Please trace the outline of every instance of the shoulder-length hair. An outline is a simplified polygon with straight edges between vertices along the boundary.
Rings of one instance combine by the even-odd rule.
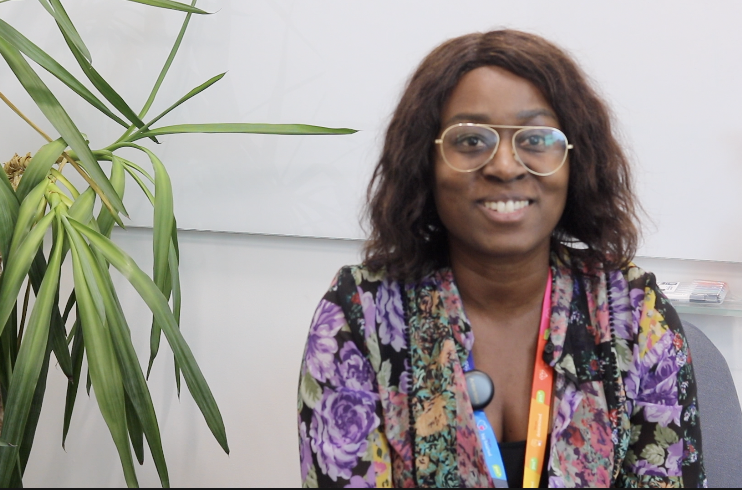
[[[536,35],[512,30],[499,30],[486,33],[470,34],[447,41],[427,56],[410,79],[388,127],[381,156],[368,188],[366,213],[370,224],[370,235],[365,247],[365,264],[372,270],[384,269],[394,279],[417,279],[448,263],[447,234],[439,218],[434,201],[434,140],[442,129],[440,118],[444,104],[463,75],[481,66],[497,66],[529,81],[540,90],[555,111],[561,127],[575,148],[570,151],[570,175],[566,207],[552,237],[553,247],[557,252],[569,250],[569,255],[580,260],[589,267],[612,269],[624,266],[634,257],[638,241],[637,214],[629,163],[612,131],[610,112],[573,59],[558,47]]]

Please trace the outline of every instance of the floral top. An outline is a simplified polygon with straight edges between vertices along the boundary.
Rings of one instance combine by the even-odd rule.
[[[476,433],[462,366],[475,341],[450,269],[441,269],[417,282],[399,283],[358,265],[341,269],[317,309],[311,325],[301,371],[298,402],[301,476],[305,487],[493,487]],[[634,266],[616,272],[591,271],[562,263],[553,255],[550,339],[543,357],[555,370],[553,425],[548,469],[549,487],[705,487],[695,378],[680,319],[656,285],[654,276]]]

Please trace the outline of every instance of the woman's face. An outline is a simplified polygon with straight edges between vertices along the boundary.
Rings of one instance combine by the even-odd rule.
[[[457,172],[445,164],[438,147],[435,154],[435,197],[438,213],[448,233],[451,253],[483,254],[493,258],[515,258],[541,252],[548,254],[551,235],[563,212],[567,196],[569,177],[569,160],[553,176],[541,177],[529,173],[514,157],[512,146],[513,129],[498,129],[501,139],[498,149],[492,160],[479,170],[469,173]],[[441,118],[441,132],[452,124],[464,122],[514,126],[547,126],[561,129],[555,113],[539,90],[530,82],[498,67],[487,66],[475,69],[463,76],[444,106]],[[498,211],[498,203],[504,203],[508,209]]]

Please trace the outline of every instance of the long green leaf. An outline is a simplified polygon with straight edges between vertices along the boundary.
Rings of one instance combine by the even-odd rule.
[[[76,305],[76,300],[75,295],[73,290],[69,297],[65,307],[62,319],[62,324],[66,326],[68,319],[73,307]],[[73,329],[74,332],[74,326]]]
[[[110,333],[106,327],[91,293],[91,288],[97,288],[97,284],[88,282],[95,279],[85,272],[93,269],[94,259],[87,245],[76,230],[70,223],[76,223],[63,216],[64,224],[72,243],[73,272],[76,295],[81,316],[81,323],[84,334],[90,377],[95,391],[97,403],[111,434],[118,451],[127,484],[130,488],[138,485],[132,457],[127,426],[122,374],[118,365]]]
[[[113,120],[117,123],[125,127],[130,126],[125,121],[115,114],[86,87],[53,58],[29,40],[13,27],[0,19],[0,36],[32,60],[49,72],[94,107]]]
[[[44,361],[41,369],[32,401],[20,449],[20,459],[21,473],[24,473],[30,456],[38,425],[46,389],[50,359],[51,350],[51,345],[47,345]],[[52,343],[52,330],[50,330],[48,343]]]
[[[144,152],[148,155],[155,171],[155,192],[153,238],[154,267],[153,278],[155,283],[165,298],[169,299],[171,291],[166,286],[169,269],[169,255],[174,223],[172,183],[165,167],[156,155],[148,149],[137,145],[127,145]],[[156,320],[153,322],[150,343],[151,352],[148,370],[148,376],[151,371],[152,365],[159,349],[161,327]]]
[[[297,124],[273,124],[251,123],[216,123],[212,124],[186,124],[162,127],[148,130],[133,137],[131,141],[135,141],[140,139],[173,134],[212,133],[235,133],[258,134],[289,135],[338,135],[355,134],[356,130],[344,128],[328,128],[316,126]]]
[[[179,269],[179,260],[177,248],[177,230],[174,223],[173,230],[174,239],[170,244],[170,249],[168,261],[170,269],[171,287],[173,302],[173,313],[177,324],[180,325],[181,310],[182,304],[182,298]],[[179,398],[181,391],[181,383],[180,368],[176,359],[174,367],[177,391]]]
[[[154,124],[176,108],[207,89],[222,79],[227,73],[223,73],[212,78],[195,88],[153,119],[140,129],[140,133],[146,131]]]
[[[7,259],[10,252],[12,238],[18,217],[20,204],[4,170],[0,167],[0,263],[4,263]]]
[[[184,339],[166,299],[154,283],[136,264],[131,258],[110,240],[81,223],[70,220],[71,225],[86,237],[93,246],[105,256],[106,260],[118,270],[129,281],[149,307],[162,327],[163,331],[180,366],[187,386],[213,434],[225,452],[229,451],[223,420],[215,400],[191,351]]]
[[[133,178],[143,192],[148,198],[151,203],[154,204],[154,196],[151,191],[132,167],[128,165],[125,165],[125,169],[129,175]]]
[[[90,62],[92,62],[92,58],[90,53],[81,38],[77,30],[72,23],[71,20],[59,0],[43,0],[39,0],[42,5],[55,19],[63,33],[71,39],[75,46],[85,57]],[[48,2],[51,1],[51,6]]]
[[[10,381],[17,358],[18,350],[18,340],[17,336],[18,332],[17,311],[17,305],[13,310],[4,330],[0,336],[0,340],[3,355],[4,365],[3,381],[6,382],[5,388],[9,387]],[[7,392],[5,398],[7,400]]]
[[[112,185],[119,196],[123,199],[125,190],[125,172],[124,165],[119,157],[113,155],[112,160],[112,167],[110,179]],[[105,236],[110,237],[115,221],[113,217],[106,207],[102,207],[99,213],[97,220],[101,233]]]
[[[7,392],[10,382],[10,377],[12,374],[12,365],[9,351],[10,351],[11,346],[0,345],[0,397],[3,399],[7,399]],[[5,330],[12,331],[17,328],[17,308],[14,308]],[[2,342],[3,337],[0,335],[0,342]]]
[[[0,287],[0,324],[3,330],[13,310],[24,279],[28,273],[35,256],[41,245],[45,234],[54,219],[54,213],[48,213],[31,231],[12,256],[12,260],[8,262],[2,276],[2,283]]]
[[[44,202],[44,196],[48,181],[42,181],[28,194],[21,204],[18,214],[15,228],[8,256],[9,259],[18,247],[26,237],[33,226],[36,219],[40,203]]]
[[[64,234],[59,233],[55,242],[50,262],[30,318],[27,332],[23,339],[11,381],[5,406],[4,421],[0,438],[11,444],[20,446],[47,351],[51,314],[58,292]],[[0,485],[7,487],[10,483],[18,456],[17,449],[0,451]],[[51,212],[48,216],[54,218],[55,214]]]
[[[130,168],[130,169],[134,170],[144,176],[150,183],[154,184],[155,180],[147,171],[140,166],[135,163],[128,160],[122,158],[121,160],[125,166]],[[154,199],[152,197],[151,201],[152,205],[154,203]]]
[[[79,65],[85,74],[98,91],[125,117],[134,125],[141,128],[145,125],[141,120],[125,101],[97,71],[76,47],[74,43],[65,35],[65,39],[68,45]]]
[[[177,323],[180,324],[180,320],[182,300],[179,271],[179,253],[177,231],[177,227],[175,222],[173,222],[172,237],[168,258],[168,262],[171,281],[171,286],[166,289],[172,292],[173,302],[173,313]],[[125,169],[135,180],[148,198],[151,204],[155,206],[155,197],[140,177],[134,170],[142,174],[154,183],[154,179],[145,170],[130,161],[121,159],[124,161]],[[151,352],[155,353],[159,347],[159,334],[160,330],[157,324],[153,324],[153,328],[151,336]],[[174,367],[178,397],[180,397],[181,389],[181,383],[180,368],[176,359]],[[149,367],[151,369],[154,357],[151,357]],[[167,297],[169,293],[164,295]]]
[[[181,44],[188,27],[192,14],[189,12],[185,17],[178,35],[164,64],[152,89],[148,98],[139,114],[140,118],[144,118],[150,109],[169,70],[172,64]],[[192,0],[191,8],[195,8],[197,0]],[[128,131],[121,139],[122,140],[131,133]]]
[[[34,155],[21,180],[16,191],[19,201],[23,201],[28,194],[46,178],[54,164],[60,156],[67,146],[66,142],[60,138],[45,145]]]
[[[128,0],[132,2],[144,4],[157,7],[175,10],[192,13],[201,14],[209,14],[209,12],[204,11],[200,9],[192,7],[182,3],[170,0]]]
[[[69,430],[77,394],[79,390],[80,377],[84,354],[83,332],[79,320],[80,316],[78,311],[77,319],[75,325],[76,333],[74,337],[71,356],[73,368],[73,375],[67,388],[65,407],[63,428],[62,447],[65,448],[66,438]]]
[[[131,401],[126,393],[125,394],[126,414],[127,424],[133,449],[140,465],[144,465],[144,447],[143,449],[144,437],[143,430],[135,409]]]
[[[61,173],[57,169],[51,168],[49,172],[49,177],[55,179],[55,184],[57,185],[61,184],[63,186],[69,191],[72,196],[73,200],[78,198],[80,195],[80,193],[74,185]]]
[[[100,197],[105,204],[128,217],[123,203],[112,187],[85,140],[69,116],[58,101],[17,49],[0,38],[0,52],[26,90],[44,114],[59,132],[62,137],[80,158],[80,164],[101,191]]]
[[[94,279],[98,285],[104,300],[107,321],[116,354],[123,377],[125,392],[134,410],[138,427],[129,427],[129,433],[132,438],[132,443],[137,450],[137,431],[140,438],[142,432],[146,435],[161,482],[164,487],[169,487],[169,478],[161,441],[160,431],[150,393],[131,340],[131,335],[123,311],[116,294],[113,282],[107,269],[108,263],[101,259],[97,267],[93,267]],[[131,419],[127,411],[127,420]],[[141,463],[141,458],[137,452],[137,456]]]
[[[179,274],[178,269],[179,265],[179,256],[177,234],[177,227],[174,222],[173,226],[172,241],[170,245],[169,262],[173,303],[173,313],[177,323],[180,324],[180,320],[182,300]],[[147,177],[150,181],[154,182],[154,180],[145,170],[133,163],[125,160],[125,169],[135,180],[153,205],[155,201],[154,196],[135,170]],[[153,323],[153,329],[151,335],[151,352],[156,352],[159,347],[159,335],[160,330],[158,326]],[[181,391],[181,372],[177,360],[175,360],[174,367],[177,393],[179,398]],[[150,370],[154,357],[151,357],[149,366]],[[152,348],[154,344],[157,348]]]
[[[58,303],[58,298],[53,309],[50,330],[50,337],[51,345],[61,369],[68,378],[72,378],[72,363],[65,339],[66,331],[63,319],[59,312]],[[38,296],[43,279],[46,273],[47,267],[42,250],[39,250],[33,262],[29,273],[29,277],[35,293]],[[68,245],[65,243],[63,250],[63,261],[66,254]]]
[[[92,189],[89,188],[76,199],[72,207],[69,208],[69,216],[76,220],[88,224],[93,218],[93,210],[95,202],[95,194]]]

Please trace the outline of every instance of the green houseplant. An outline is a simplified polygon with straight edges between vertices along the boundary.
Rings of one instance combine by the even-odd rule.
[[[178,327],[181,304],[178,239],[170,178],[164,165],[148,145],[167,135],[181,133],[343,134],[355,131],[303,125],[236,124],[188,124],[160,127],[156,124],[165,115],[218,82],[224,75],[216,76],[184,95],[158,116],[146,118],[175,57],[192,16],[208,13],[196,8],[196,0],[189,5],[172,0],[127,0],[133,2],[186,13],[181,29],[144,107],[136,113],[95,68],[89,51],[60,0],[38,0],[53,20],[86,77],[85,84],[11,25],[0,19],[0,55],[60,137],[50,138],[1,92],[0,98],[48,142],[37,151],[24,157],[15,157],[2,167],[7,177],[0,174],[0,394],[3,416],[0,438],[0,486],[19,486],[31,451],[43,399],[51,354],[69,379],[62,434],[63,445],[70,428],[70,422],[80,385],[91,385],[118,452],[128,486],[138,485],[133,456],[142,464],[146,439],[163,487],[170,483],[155,412],[143,369],[132,344],[131,332],[111,277],[112,270],[117,269],[137,291],[153,313],[150,337],[149,371],[158,352],[162,333],[173,350],[178,393],[181,375],[218,443],[228,453],[227,435],[217,403]],[[153,240],[154,268],[151,278],[109,238],[116,223],[123,229],[125,184],[127,174],[152,203],[154,210]],[[32,63],[46,70],[104,115],[123,127],[123,135],[106,147],[92,148],[86,135],[38,75]],[[60,296],[61,264],[71,260],[75,289],[67,299]],[[138,150],[154,171],[118,155],[123,147]],[[87,188],[78,190],[64,172],[75,172],[85,180]],[[51,235],[51,249],[44,253],[44,237]],[[88,376],[81,375],[83,359],[88,359]],[[29,294],[33,290],[36,300],[29,308]]]

